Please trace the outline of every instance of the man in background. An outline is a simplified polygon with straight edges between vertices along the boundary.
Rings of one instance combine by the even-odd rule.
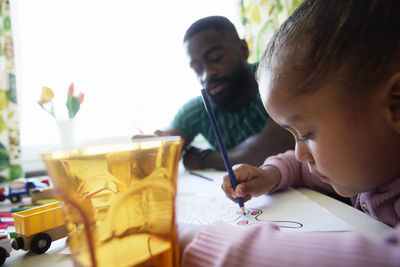
[[[184,46],[189,59],[189,63],[196,75],[202,87],[205,88],[210,98],[227,153],[232,165],[240,163],[246,163],[259,166],[267,156],[276,154],[294,148],[294,141],[290,133],[278,126],[268,115],[262,104],[254,74],[257,64],[248,64],[249,49],[245,40],[240,39],[234,26],[227,18],[220,16],[212,16],[203,18],[193,23],[188,29],[184,37]],[[212,168],[224,170],[225,166],[205,108],[201,96],[197,96],[182,106],[175,116],[170,126],[154,132],[158,136],[173,135],[180,135],[184,140],[183,164],[188,169],[199,169]],[[190,145],[198,134],[203,135],[210,145],[210,149],[200,149]]]

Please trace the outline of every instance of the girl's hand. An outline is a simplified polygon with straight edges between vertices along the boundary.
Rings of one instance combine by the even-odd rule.
[[[223,183],[221,186],[227,197],[236,202],[237,202],[236,197],[242,197],[244,202],[248,201],[253,197],[257,197],[268,192],[272,189],[279,183],[280,179],[280,172],[276,167],[272,166],[267,166],[262,169],[257,167],[246,164],[241,164],[233,166],[233,171],[236,177],[237,186],[235,191],[230,181],[229,174],[225,175],[223,179]]]

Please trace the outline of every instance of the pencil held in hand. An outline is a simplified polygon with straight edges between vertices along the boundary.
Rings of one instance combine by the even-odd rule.
[[[228,172],[233,188],[236,189],[237,184],[235,175],[234,174],[229,160],[225,149],[219,129],[216,121],[215,116],[210,104],[207,93],[205,89],[202,89],[201,91],[206,110],[208,114],[210,121],[221,152],[225,166]],[[244,214],[246,214],[243,200],[241,197],[237,197],[237,199],[239,206]]]

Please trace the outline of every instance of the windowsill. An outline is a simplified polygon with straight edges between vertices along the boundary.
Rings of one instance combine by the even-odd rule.
[[[49,144],[47,145],[42,145],[24,146],[22,149],[22,163],[25,175],[28,177],[46,175],[46,169],[43,161],[41,155],[54,151],[64,149],[60,144]],[[73,148],[79,148],[96,145],[106,144],[119,143],[130,142],[132,136],[123,136],[119,137],[113,137],[101,139],[87,140],[78,142]]]
[[[42,176],[46,175],[46,167],[40,155],[48,153],[58,150],[63,149],[61,144],[49,144],[47,145],[41,145],[27,146],[23,147],[22,152],[23,163],[22,163],[24,171],[26,177],[31,177]],[[95,145],[118,143],[130,142],[132,136],[122,136],[118,137],[114,137],[99,139],[87,140],[79,142],[73,148],[80,148]],[[199,135],[193,140],[191,145],[195,146],[199,148],[206,149],[210,147],[208,143],[203,136]]]

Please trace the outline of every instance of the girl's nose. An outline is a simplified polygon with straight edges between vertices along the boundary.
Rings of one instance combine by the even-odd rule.
[[[309,150],[307,143],[303,141],[297,141],[295,147],[295,155],[297,160],[301,162],[310,162],[314,161],[313,157]]]

